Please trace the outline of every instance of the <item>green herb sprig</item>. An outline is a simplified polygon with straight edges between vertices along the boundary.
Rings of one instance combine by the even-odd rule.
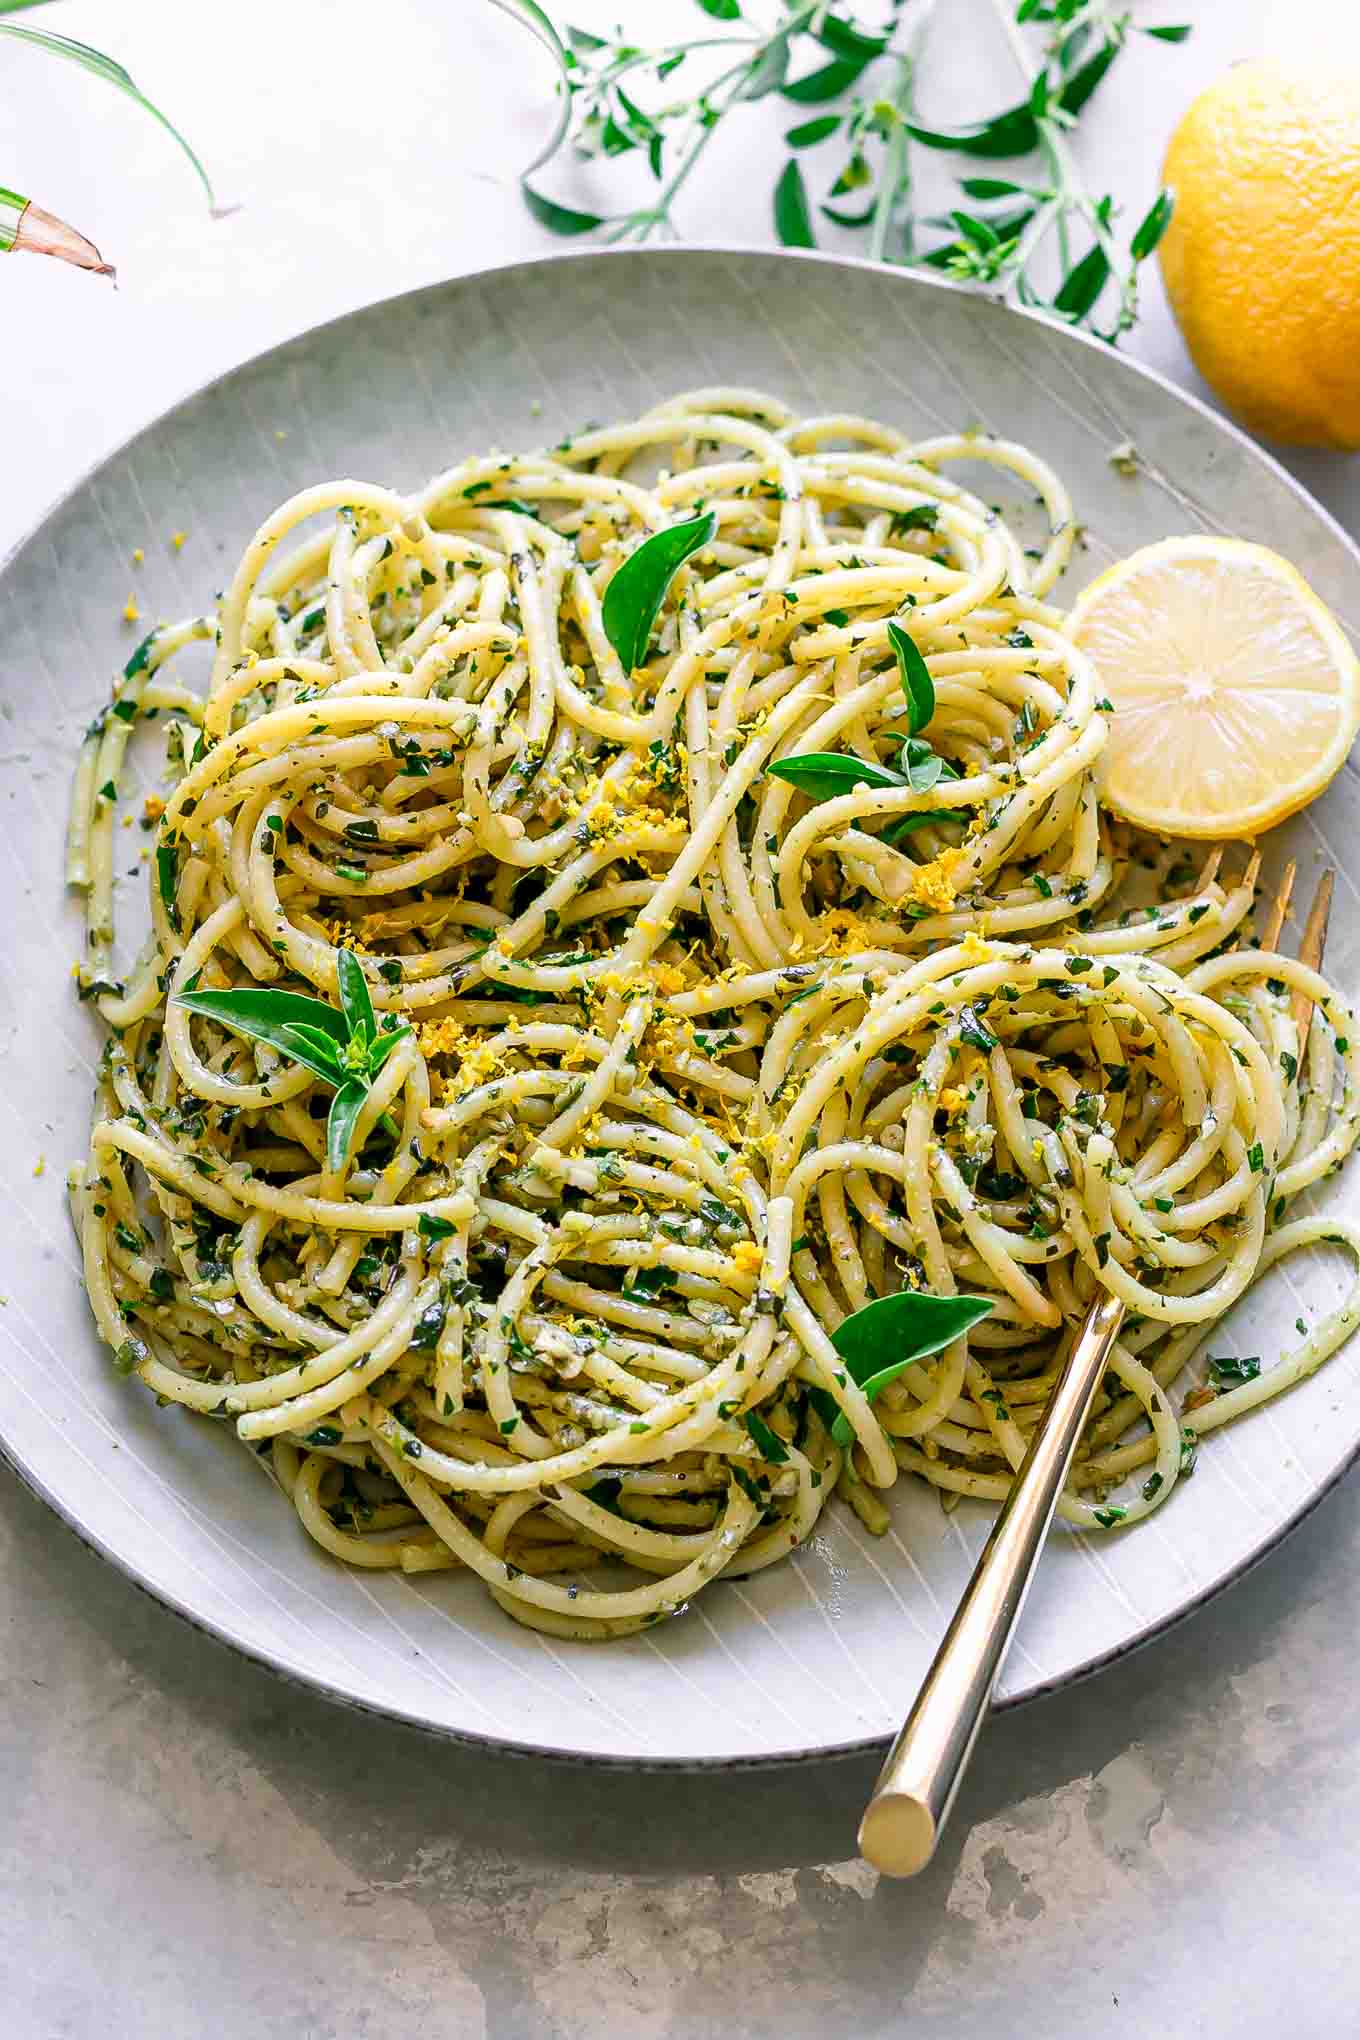
[[[796,249],[816,246],[814,207],[804,169],[810,150],[837,147],[817,211],[838,226],[866,232],[870,259],[933,269],[1114,340],[1136,321],[1138,269],[1154,250],[1172,216],[1173,194],[1161,189],[1122,247],[1116,232],[1113,199],[1089,192],[1071,152],[1071,135],[1134,31],[1171,45],[1190,35],[1188,24],[1139,24],[1104,0],[992,0],[1024,81],[1023,97],[983,120],[951,127],[924,119],[915,99],[922,44],[931,21],[931,0],[892,0],[890,24],[872,29],[824,0],[787,0],[773,28],[748,21],[739,0],[695,0],[698,8],[724,29],[654,46],[556,27],[536,0],[494,0],[527,25],[556,59],[560,77],[560,114],[555,132],[529,170],[552,159],[569,135],[577,155],[610,159],[636,154],[645,160],[658,187],[653,200],[623,212],[595,213],[561,205],[523,180],[524,200],[539,223],[560,236],[602,231],[606,241],[645,240],[658,229],[677,236],[673,205],[719,129],[751,103],[777,93],[798,109],[827,109],[797,120],[784,134],[789,153],[772,191],[773,224],[780,242]],[[961,159],[955,201],[940,215],[921,216],[915,204],[911,153],[918,148]],[[698,56],[718,65],[703,85],[686,93],[669,82]],[[1041,47],[1031,50],[1024,30],[1031,25],[1046,31]],[[1005,174],[972,174],[977,163],[1006,165]]]
[[[862,786],[895,790],[906,787],[915,792],[927,792],[942,779],[959,779],[959,771],[920,734],[935,714],[934,687],[924,658],[906,631],[891,621],[887,631],[898,665],[901,686],[908,708],[909,735],[903,740],[898,759],[904,770],[845,754],[821,752],[797,754],[773,762],[765,769],[817,802],[838,798]],[[905,814],[883,832],[883,840],[893,843],[925,826],[942,822],[965,822],[968,817],[964,810],[934,809]]]
[[[363,968],[350,950],[339,950],[337,968],[340,1009],[322,1000],[270,987],[178,992],[173,1001],[252,1040],[264,1042],[335,1088],[327,1120],[327,1166],[338,1172],[349,1153],[356,1124],[374,1079],[397,1044],[412,1033],[405,1023],[379,1030]]]

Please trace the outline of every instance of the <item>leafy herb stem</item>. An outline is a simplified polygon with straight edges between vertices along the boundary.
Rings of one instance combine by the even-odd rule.
[[[817,210],[842,228],[867,229],[870,259],[930,268],[1091,330],[1113,343],[1137,318],[1137,269],[1153,251],[1171,216],[1172,194],[1162,190],[1121,249],[1111,196],[1093,197],[1076,167],[1068,136],[1134,32],[1177,44],[1191,33],[1189,25],[1143,25],[1111,0],[992,0],[999,22],[1027,82],[1026,96],[988,118],[951,128],[923,126],[914,109],[915,84],[933,0],[895,1],[887,24],[861,25],[846,4],[791,4],[777,25],[748,34],[705,36],[649,47],[569,29],[563,42],[536,0],[495,0],[527,22],[558,58],[564,100],[557,135],[538,158],[547,161],[569,131],[582,156],[642,153],[659,187],[653,200],[631,211],[600,216],[559,204],[525,184],[525,200],[543,226],[566,236],[602,230],[606,241],[644,240],[659,229],[678,235],[672,208],[721,124],[755,100],[778,94],[805,113],[785,134],[789,152],[772,193],[775,231],[785,246],[815,248]],[[961,158],[957,201],[941,219],[914,214],[913,143]],[[694,51],[730,51],[733,60],[699,88],[646,109],[621,82],[665,81]],[[862,193],[849,209],[809,199],[805,154],[838,135],[849,153],[827,195]],[[711,18],[746,26],[737,0],[695,0]],[[1047,28],[1042,55],[1030,56],[1023,31],[1026,24]],[[1011,158],[1036,157],[1038,169],[1028,177],[1011,173]],[[946,238],[921,246],[921,228],[946,228]],[[814,63],[788,76],[794,53]],[[988,175],[962,174],[980,160]]]

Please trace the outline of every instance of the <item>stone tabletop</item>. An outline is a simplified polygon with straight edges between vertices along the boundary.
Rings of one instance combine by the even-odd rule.
[[[627,1777],[472,1754],[295,1691],[189,1629],[102,1563],[6,1473],[0,1472],[0,2030],[5,2040],[402,2040],[824,2040],[1118,2036],[1316,2036],[1353,2031],[1360,1972],[1353,1917],[1360,1769],[1353,1658],[1360,1621],[1360,1482],[1348,1480],[1241,1585],[1132,1661],[989,1726],[940,1857],[915,1884],[882,1882],[854,1857],[854,1822],[873,1768],[858,1762],[711,1778]],[[92,233],[121,270],[118,292],[49,262],[0,268],[6,377],[0,553],[89,465],[179,395],[247,355],[367,300],[549,246],[521,209],[512,173],[544,134],[547,62],[483,0],[339,0],[186,8],[168,0],[59,0],[40,25],[107,47],[190,132],[236,214],[210,222],[163,132],[92,80],[0,43],[0,176]],[[1333,53],[1345,14],[1334,0],[1145,0],[1146,18],[1195,23],[1185,47],[1140,46],[1106,85],[1089,155],[1131,209],[1152,190],[1164,135],[1184,102],[1237,55],[1304,47]],[[778,111],[697,179],[683,222],[693,239],[764,242]],[[957,119],[1014,89],[986,7],[951,0],[924,88]],[[1360,531],[1360,461],[1310,454],[1289,464],[1352,531]],[[1131,352],[1200,391],[1152,277]],[[629,0],[634,33],[686,18],[689,0]],[[595,26],[625,10],[579,2],[572,17]]]

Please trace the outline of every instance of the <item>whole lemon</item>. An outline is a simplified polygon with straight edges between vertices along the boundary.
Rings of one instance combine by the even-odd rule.
[[[1341,69],[1336,76],[1256,60],[1233,67],[1193,103],[1171,137],[1163,178],[1175,191],[1175,212],[1159,249],[1166,288],[1189,351],[1206,382],[1254,431],[1281,442],[1360,450],[1360,71]]]

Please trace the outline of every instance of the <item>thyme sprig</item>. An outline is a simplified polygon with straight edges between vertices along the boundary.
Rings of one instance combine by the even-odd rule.
[[[1119,232],[1113,198],[1090,192],[1072,154],[1072,133],[1134,32],[1175,44],[1191,33],[1187,24],[1142,24],[1107,0],[992,0],[1023,80],[1023,96],[982,121],[951,127],[927,119],[915,98],[921,51],[932,20],[933,0],[888,0],[883,22],[870,26],[831,0],[785,0],[774,26],[749,20],[740,0],[694,0],[716,30],[654,46],[556,26],[536,0],[495,0],[531,27],[559,63],[562,105],[556,132],[531,169],[549,162],[568,138],[579,157],[644,159],[658,188],[642,205],[598,214],[565,206],[522,179],[525,202],[541,224],[560,236],[599,233],[606,242],[644,241],[660,231],[678,236],[674,204],[720,127],[753,103],[777,93],[799,112],[783,137],[789,152],[771,193],[774,231],[786,247],[816,247],[817,215],[867,236],[865,251],[875,261],[926,267],[1114,341],[1136,321],[1138,273],[1170,222],[1173,194],[1162,189],[1125,240]],[[939,214],[918,210],[913,158],[919,150],[962,159],[952,202]],[[688,92],[675,80],[703,61],[705,82]],[[805,163],[828,166],[814,203]]]

